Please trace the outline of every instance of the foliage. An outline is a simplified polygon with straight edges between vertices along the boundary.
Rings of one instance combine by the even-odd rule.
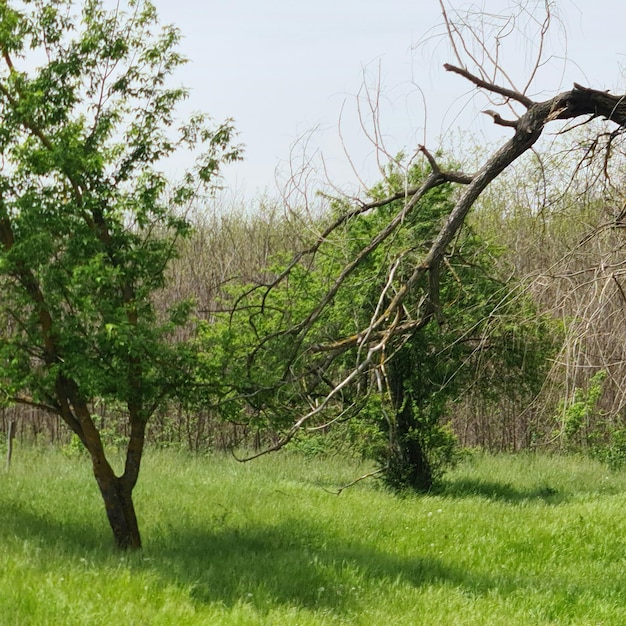
[[[214,134],[202,129],[199,118],[182,127],[178,138],[168,136],[162,127],[172,122],[172,108],[186,95],[183,90],[165,88],[164,81],[181,60],[173,47],[178,41],[177,31],[168,28],[155,37],[150,34],[156,18],[149,4],[134,16],[129,33],[115,27],[122,16],[107,15],[97,2],[87,2],[82,15],[83,31],[75,41],[65,40],[75,25],[65,17],[63,3],[35,9],[33,15],[22,14],[4,5],[5,20],[16,21],[15,31],[2,48],[14,54],[43,43],[52,60],[32,76],[11,67],[1,88],[4,115],[1,151],[6,163],[2,178],[2,216],[14,239],[5,238],[2,262],[4,312],[19,322],[3,345],[2,360],[5,379],[16,392],[28,388],[36,400],[45,402],[54,397],[54,384],[59,373],[74,378],[86,397],[112,397],[127,402],[132,397],[129,354],[144,355],[151,366],[142,373],[142,392],[149,404],[161,391],[177,360],[162,339],[178,321],[179,312],[173,310],[168,321],[158,324],[151,309],[150,294],[163,285],[163,270],[172,253],[172,239],[185,234],[188,224],[175,212],[187,206],[197,184],[191,175],[172,189],[155,165],[180,147],[192,147],[203,138],[214,143],[199,162],[195,175],[208,181],[231,132],[227,125]],[[40,315],[28,277],[35,281],[54,324],[53,334],[62,357],[48,367],[36,366],[46,359],[34,345],[40,344]],[[106,81],[101,75],[103,64],[109,66]],[[124,288],[132,288],[132,300]]]
[[[626,429],[622,428],[615,428],[610,431],[609,442],[603,445],[596,445],[592,451],[592,456],[604,462],[611,470],[622,470],[626,465]]]
[[[590,378],[587,389],[576,388],[574,392],[572,401],[568,404],[562,401],[559,414],[562,425],[562,432],[565,448],[571,451],[584,451],[594,458],[604,462],[610,468],[616,470],[626,466],[626,431],[623,427],[617,426],[609,420],[607,415],[599,406],[604,390],[608,372],[600,370]]]
[[[587,432],[592,414],[597,410],[597,406],[602,394],[603,384],[608,374],[604,371],[599,371],[590,379],[588,389],[584,390],[579,388],[574,390],[573,400],[568,403],[562,402],[562,409],[563,437],[567,443],[572,443],[583,427]]]

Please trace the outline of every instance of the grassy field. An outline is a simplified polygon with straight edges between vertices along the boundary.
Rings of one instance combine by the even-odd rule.
[[[438,495],[398,498],[382,490],[375,481],[362,482],[337,496],[329,492],[365,469],[336,458],[324,461],[287,455],[267,457],[244,466],[227,457],[195,458],[182,454],[155,452],[148,455],[136,494],[145,547],[140,554],[125,555],[114,552],[99,495],[85,459],[67,458],[58,452],[17,449],[10,473],[0,472],[0,624],[6,625],[271,625],[354,624],[369,625],[528,624],[624,624],[626,619],[626,475],[611,473],[589,460],[527,455],[515,457],[476,456],[451,474]]]

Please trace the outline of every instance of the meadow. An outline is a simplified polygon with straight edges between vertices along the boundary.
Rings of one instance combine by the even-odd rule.
[[[375,479],[363,481],[337,495],[336,489],[368,469],[355,461],[338,458],[309,458],[286,452],[242,465],[227,455],[201,457],[168,451],[149,451],[135,495],[145,546],[141,553],[123,554],[115,551],[87,458],[69,457],[60,451],[17,447],[10,472],[0,472],[0,625],[309,625],[332,624],[386,625],[519,624],[623,624],[626,613],[626,474],[611,472],[588,459],[530,454],[515,456],[474,455],[448,475],[436,494],[400,497],[385,491]]]

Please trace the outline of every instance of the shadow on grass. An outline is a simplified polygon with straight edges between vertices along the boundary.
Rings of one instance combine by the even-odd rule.
[[[242,600],[252,603],[261,610],[269,604],[294,605],[309,609],[329,609],[340,612],[358,610],[360,596],[382,588],[405,584],[414,587],[444,583],[465,588],[474,593],[485,592],[494,586],[490,580],[470,572],[453,567],[432,556],[418,556],[421,551],[416,545],[416,557],[405,557],[384,553],[363,543],[344,544],[338,537],[315,535],[320,531],[311,524],[304,527],[299,523],[297,527],[291,524],[250,529],[246,531],[229,530],[213,533],[197,529],[177,537],[173,535],[167,546],[160,550],[154,565],[164,577],[173,575],[178,582],[191,587],[191,595],[197,602],[210,603],[218,601],[230,607]]]
[[[257,525],[241,528],[189,527],[175,528],[147,539],[147,545],[143,552],[126,557],[125,562],[133,571],[146,571],[157,575],[164,585],[180,586],[198,604],[219,604],[228,608],[245,601],[262,613],[280,605],[345,614],[359,610],[362,598],[404,585],[416,587],[427,585],[446,584],[461,588],[472,594],[483,594],[496,587],[494,580],[478,572],[455,567],[432,555],[419,544],[412,549],[414,556],[400,556],[383,552],[357,540],[347,540],[333,534],[326,526],[298,518],[275,525]],[[43,561],[51,568],[62,566],[66,559],[86,559],[94,569],[101,568],[105,577],[107,569],[119,562],[119,553],[115,552],[110,541],[107,545],[102,531],[87,523],[61,523],[14,504],[0,515],[0,542],[12,538],[35,543]],[[496,586],[502,590],[502,577]]]
[[[113,540],[103,512],[102,519],[93,519],[93,523],[87,520],[67,519],[61,520],[47,512],[37,510],[35,505],[26,505],[20,501],[4,502],[0,514],[0,542],[5,542],[13,538],[34,543],[39,549],[54,551],[59,555],[80,556],[97,552],[102,553],[108,552],[113,553]]]
[[[523,489],[518,488],[508,483],[468,478],[444,481],[435,492],[438,495],[460,498],[477,496],[496,501],[511,503],[516,503],[532,501],[541,501],[553,505],[558,505],[568,500],[567,495],[547,485],[531,487]]]

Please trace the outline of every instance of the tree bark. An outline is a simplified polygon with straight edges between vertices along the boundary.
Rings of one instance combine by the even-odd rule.
[[[131,434],[127,450],[125,470],[121,477],[116,476],[106,457],[99,435],[94,426],[93,431],[86,439],[85,444],[91,456],[94,474],[104,501],[107,517],[113,534],[116,547],[122,550],[136,550],[141,548],[141,539],[132,496],[138,477],[144,444],[145,424],[134,420],[131,425]],[[88,424],[94,424],[89,416]]]
[[[136,550],[141,548],[141,539],[132,496],[132,487],[127,484],[123,477],[119,478],[115,476],[105,458],[99,459],[95,458],[93,462],[94,474],[104,501],[107,517],[112,530],[116,547],[122,550]]]

